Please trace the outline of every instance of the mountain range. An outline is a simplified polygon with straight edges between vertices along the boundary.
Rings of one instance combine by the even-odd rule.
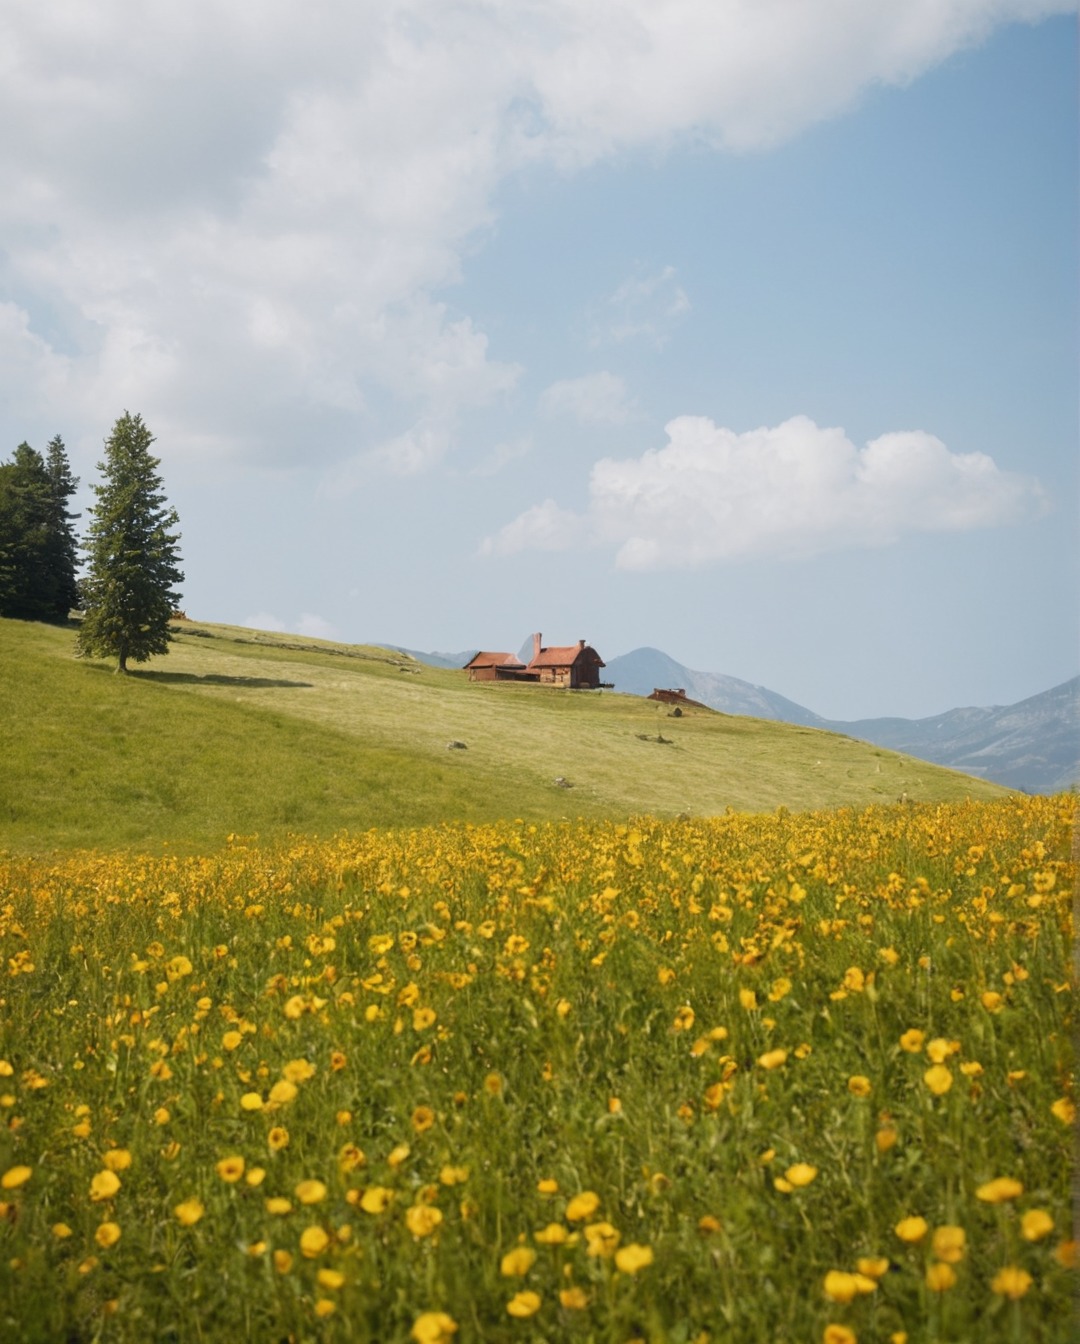
[[[691,670],[657,648],[643,647],[609,660],[604,674],[619,692],[647,696],[656,688],[683,688],[688,698],[724,713],[781,721],[843,734],[1030,793],[1051,793],[1076,786],[1080,779],[1080,676],[1010,706],[956,708],[938,715],[915,720],[893,717],[845,721],[829,720],[769,689],[724,674]],[[453,653],[428,653],[398,648],[422,662],[438,667],[461,668],[474,656],[476,649]]]

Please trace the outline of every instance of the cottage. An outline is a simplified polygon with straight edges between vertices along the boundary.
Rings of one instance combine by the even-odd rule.
[[[524,681],[558,686],[574,689],[595,689],[601,686],[600,671],[605,665],[596,651],[583,640],[572,646],[542,646],[542,634],[537,633],[532,636],[532,657],[527,665],[513,654],[497,652],[479,652],[466,666],[471,681]]]

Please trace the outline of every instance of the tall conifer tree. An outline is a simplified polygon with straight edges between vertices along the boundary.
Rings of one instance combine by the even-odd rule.
[[[124,412],[105,444],[105,460],[97,465],[105,480],[93,487],[97,498],[84,546],[89,570],[81,585],[84,616],[77,643],[79,653],[117,658],[117,672],[127,672],[128,661],[141,662],[168,651],[170,617],[181,597],[176,587],[184,578],[178,567],[178,517],[162,492],[162,479],[157,470],[161,462],[148,451],[155,440],[139,415]]]
[[[80,482],[72,475],[63,440],[56,434],[46,447],[45,466],[49,484],[46,562],[49,604],[56,620],[66,620],[71,609],[79,605],[79,595],[76,575],[78,563],[78,542],[72,523],[80,515],[69,511],[68,505]]]

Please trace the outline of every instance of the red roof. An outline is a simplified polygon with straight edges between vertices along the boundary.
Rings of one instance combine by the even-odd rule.
[[[488,652],[480,651],[472,658],[466,667],[510,666],[524,667],[520,660],[515,654],[504,652]]]
[[[601,666],[605,666],[594,649],[589,646],[579,645],[570,646],[555,646],[544,648],[527,664],[531,668],[571,665],[586,653],[591,654]]]

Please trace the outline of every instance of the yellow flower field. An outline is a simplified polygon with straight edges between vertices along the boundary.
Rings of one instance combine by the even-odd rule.
[[[80,856],[0,863],[0,1337],[24,1340],[688,1341],[1063,1341],[1071,1337],[1077,1258],[1069,1204],[1075,1116],[1071,967],[1073,797],[669,822],[461,825],[268,846],[240,836],[211,858]]]

